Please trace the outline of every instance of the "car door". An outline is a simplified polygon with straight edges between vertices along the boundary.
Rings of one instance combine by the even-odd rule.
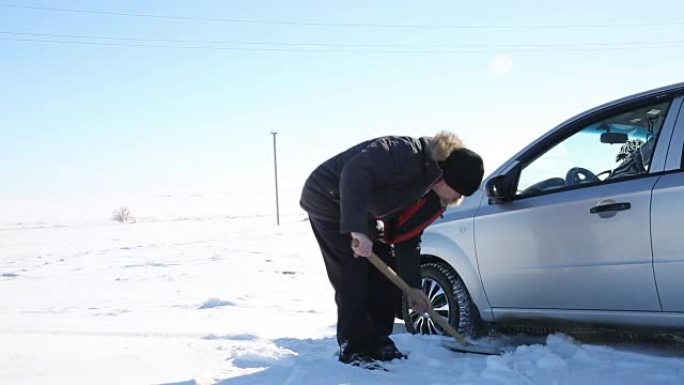
[[[652,215],[652,229],[655,278],[663,310],[668,311],[684,312],[684,238],[681,233],[684,228],[684,166],[683,162],[684,132],[684,115],[681,107],[672,139],[670,143],[666,165],[667,174],[663,175],[656,185],[653,192]]]
[[[519,157],[519,167],[513,167],[513,200],[506,202],[484,201],[475,218],[474,228],[477,256],[486,295],[493,308],[613,310],[661,311],[654,279],[650,229],[651,192],[664,165],[667,146],[660,146],[658,140],[662,133],[668,141],[675,121],[669,113],[672,99],[648,99],[615,107],[587,116],[560,128]]]

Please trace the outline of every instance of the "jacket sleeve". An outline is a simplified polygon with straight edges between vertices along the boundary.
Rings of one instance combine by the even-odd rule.
[[[411,150],[407,144],[391,140],[391,138],[381,138],[372,142],[356,156],[347,162],[341,172],[339,189],[340,193],[340,233],[356,232],[368,234],[368,196],[373,188],[387,183],[395,173],[394,170],[401,166],[401,162],[405,159],[406,152]]]

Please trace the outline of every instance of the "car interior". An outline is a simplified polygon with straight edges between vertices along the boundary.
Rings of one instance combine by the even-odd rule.
[[[558,190],[585,184],[595,184],[618,179],[636,176],[648,173],[649,168],[658,135],[662,127],[670,101],[631,110],[608,118],[585,127],[576,133],[589,134],[598,142],[607,146],[614,146],[619,150],[614,155],[616,166],[610,169],[594,170],[579,164],[572,165],[564,175],[555,175],[544,179],[518,191],[518,196],[526,196],[535,195],[553,190]]]

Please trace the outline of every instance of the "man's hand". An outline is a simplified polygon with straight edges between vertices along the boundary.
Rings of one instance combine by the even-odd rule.
[[[423,313],[427,312],[428,310],[432,308],[430,301],[421,289],[412,288],[408,296],[408,307],[418,312]]]
[[[362,233],[353,232],[351,233],[352,239],[352,243],[351,247],[354,252],[355,257],[361,256],[362,257],[369,257],[372,252],[373,243],[367,235]]]

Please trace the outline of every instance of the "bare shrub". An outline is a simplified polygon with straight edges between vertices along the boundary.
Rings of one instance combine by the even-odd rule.
[[[123,223],[135,223],[135,220],[132,215],[128,207],[121,207],[115,210],[114,209],[111,219],[118,222]]]

